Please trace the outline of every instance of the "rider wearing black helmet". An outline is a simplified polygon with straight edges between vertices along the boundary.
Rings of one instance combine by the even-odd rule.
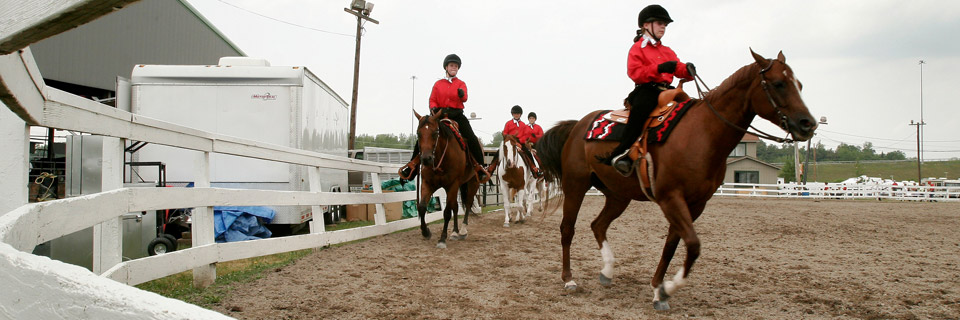
[[[607,160],[617,171],[627,177],[633,169],[633,162],[627,155],[630,148],[641,134],[646,119],[657,105],[659,93],[671,87],[674,77],[692,80],[695,74],[695,69],[692,63],[684,63],[680,62],[673,50],[662,44],[661,39],[665,33],[666,26],[673,21],[668,12],[660,5],[650,5],[641,10],[638,16],[638,24],[640,28],[628,55],[627,71],[628,75],[635,83],[635,88],[626,99],[631,108],[629,119],[625,129],[623,138]]]
[[[483,155],[481,146],[473,131],[468,119],[463,115],[464,105],[468,98],[466,85],[463,81],[456,77],[461,65],[461,58],[455,54],[451,54],[444,58],[443,65],[445,72],[445,77],[436,81],[433,87],[429,100],[429,106],[432,113],[443,112],[451,120],[457,122],[459,130],[467,145],[470,153],[476,161],[478,176],[482,184],[491,177],[484,167]],[[410,162],[399,171],[400,177],[406,180],[411,180],[416,176],[419,163],[419,143],[414,146],[413,156]]]

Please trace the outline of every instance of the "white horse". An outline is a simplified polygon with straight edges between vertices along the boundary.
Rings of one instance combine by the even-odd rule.
[[[527,217],[532,216],[535,205],[539,205],[540,209],[544,209],[541,202],[543,197],[537,193],[543,188],[543,178],[535,178],[531,169],[527,167],[518,151],[519,142],[514,135],[505,135],[499,151],[500,164],[497,173],[500,183],[500,188],[505,213],[504,227],[510,227],[510,212],[516,209],[514,223],[523,223]]]

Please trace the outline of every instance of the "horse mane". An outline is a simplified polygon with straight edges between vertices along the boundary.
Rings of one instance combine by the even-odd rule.
[[[558,182],[562,177],[562,161],[561,157],[564,146],[570,134],[574,127],[578,122],[577,120],[567,120],[560,122],[546,132],[536,143],[534,148],[540,156],[541,164],[541,168],[544,172],[545,181],[551,181]]]
[[[707,92],[704,96],[704,98],[708,98],[715,94],[726,92],[728,92],[731,88],[736,86],[743,81],[752,80],[758,72],[756,63],[750,63],[740,68],[714,88]]]

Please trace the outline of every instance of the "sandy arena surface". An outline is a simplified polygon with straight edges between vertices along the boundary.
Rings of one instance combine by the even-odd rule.
[[[734,318],[756,319],[847,318],[960,319],[960,203],[920,203],[832,200],[828,201],[714,198],[695,224],[702,243],[701,255],[689,277],[690,283],[670,299],[671,311],[653,311],[650,280],[660,255],[667,226],[660,209],[650,203],[633,203],[611,227],[609,236],[617,261],[613,286],[603,288],[596,279],[603,264],[589,225],[602,205],[602,197],[587,197],[579,216],[572,248],[572,272],[580,287],[574,292],[565,291],[560,278],[560,211],[541,221],[538,216],[525,223],[504,228],[502,211],[472,217],[467,240],[449,241],[447,250],[434,247],[441,225],[430,225],[434,239],[424,240],[416,229],[315,252],[292,265],[265,274],[262,279],[235,288],[214,310],[242,319],[416,318],[421,319],[543,319]],[[685,253],[682,243],[667,275],[675,273]]]

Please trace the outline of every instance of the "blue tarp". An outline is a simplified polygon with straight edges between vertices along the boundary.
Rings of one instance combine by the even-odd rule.
[[[268,207],[254,206],[235,207],[227,206],[214,207],[215,241],[220,243],[268,238],[273,234],[258,221],[258,217],[265,223],[269,223],[274,218],[276,211]]]

